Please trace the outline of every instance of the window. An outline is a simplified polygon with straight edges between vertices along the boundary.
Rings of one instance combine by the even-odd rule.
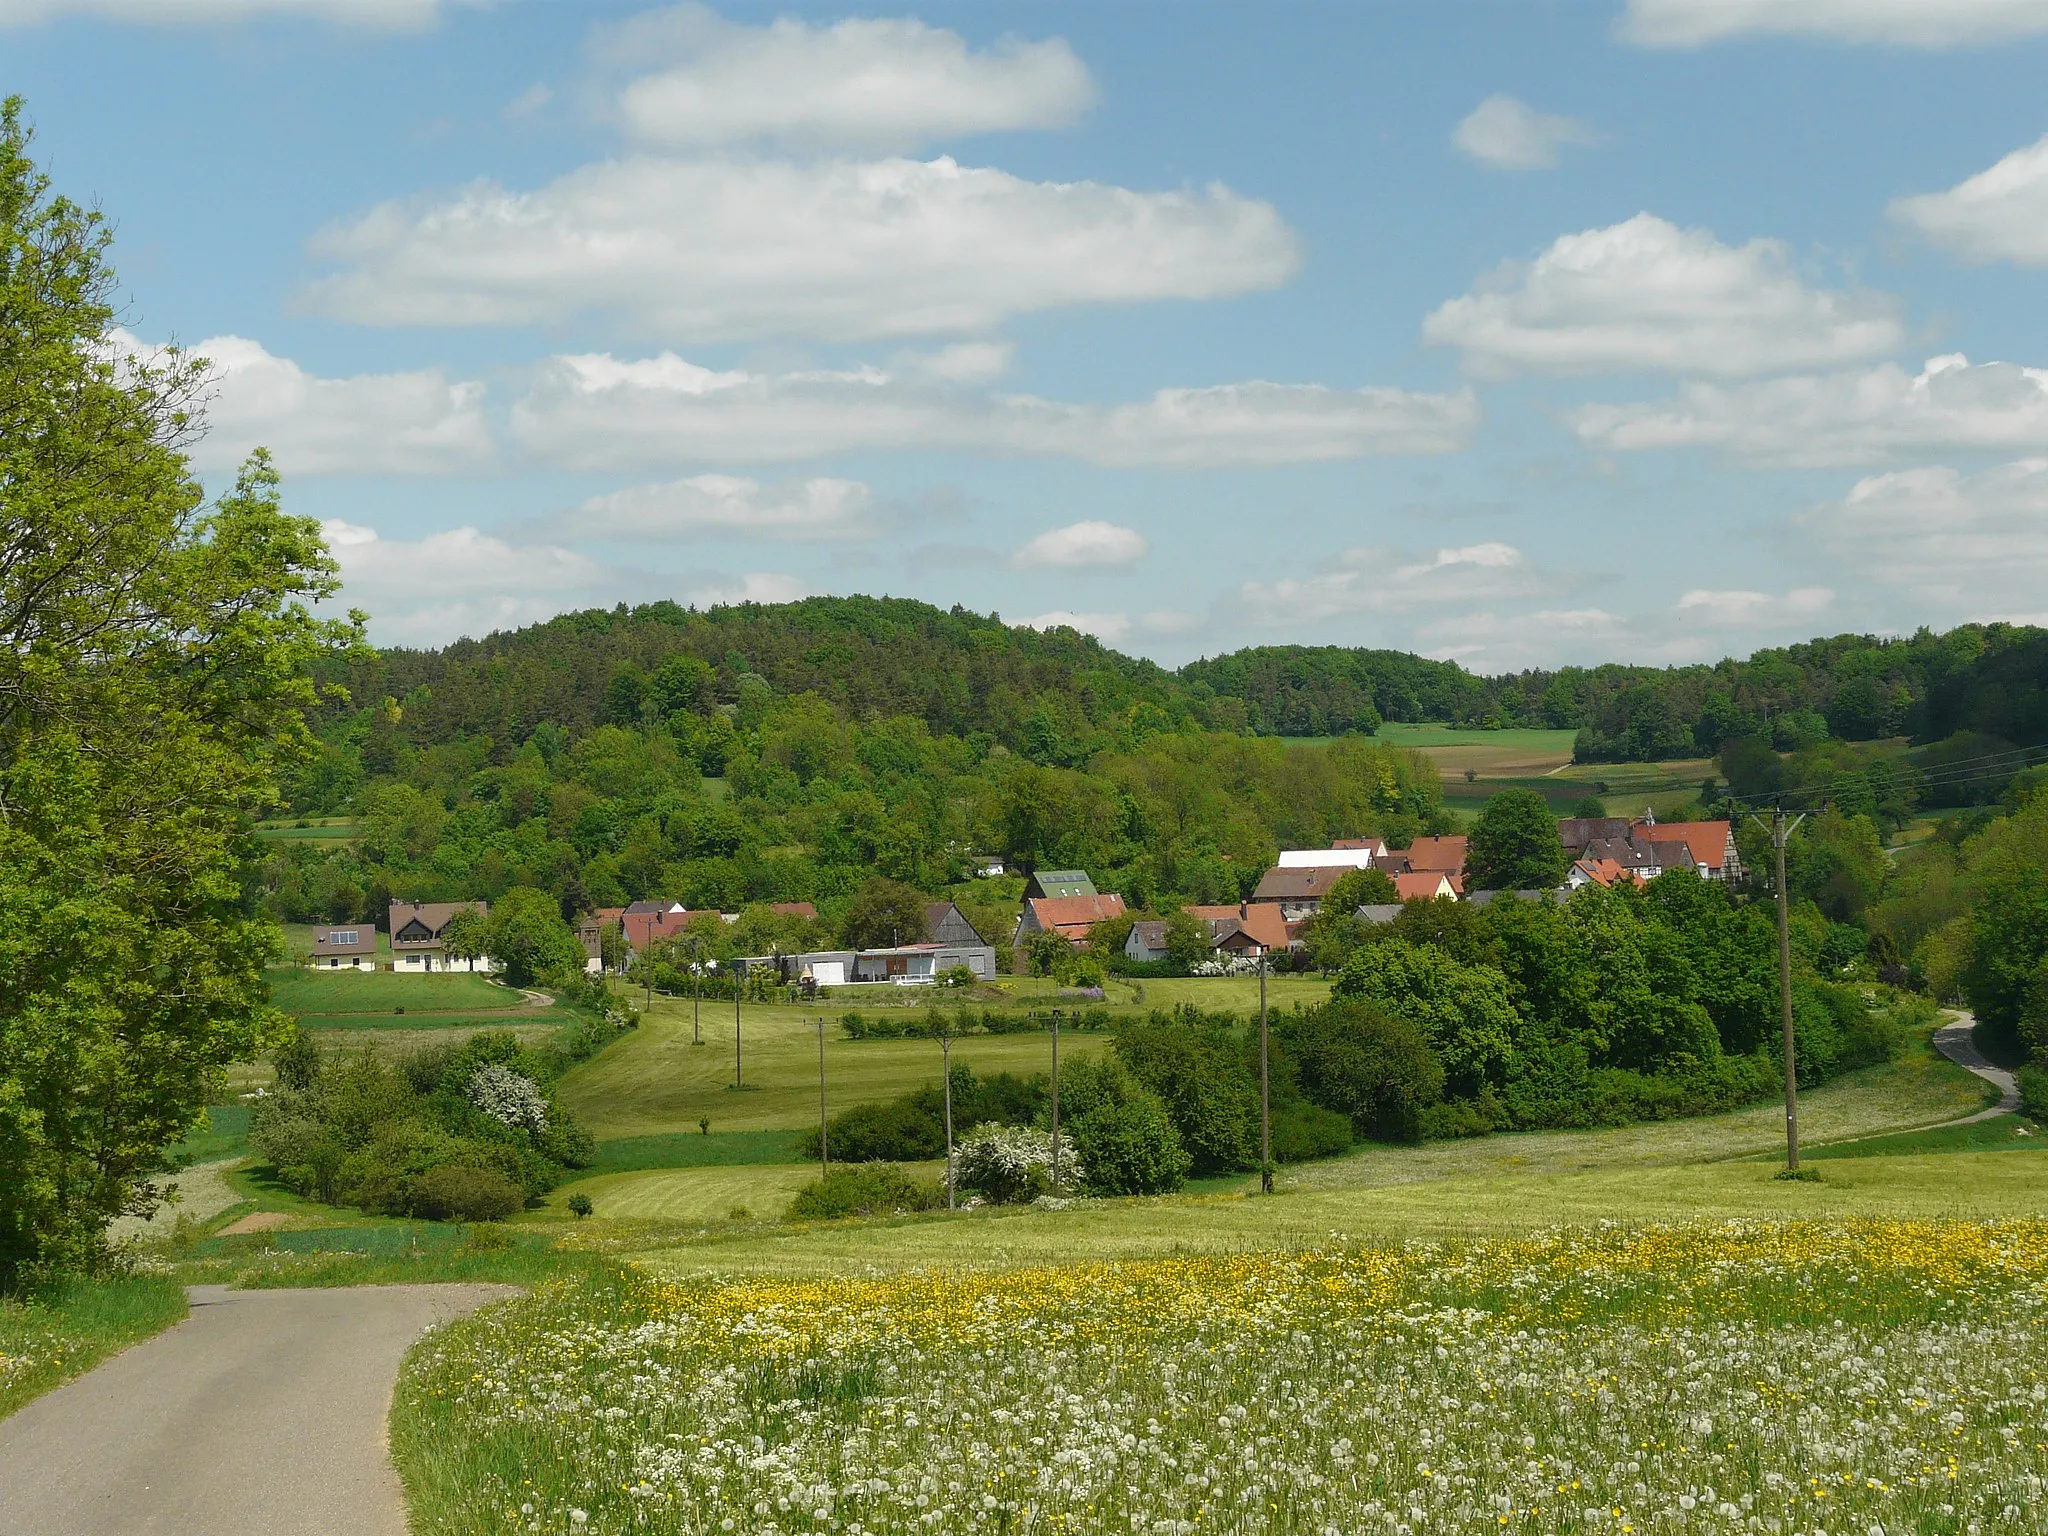
[[[328,935],[328,940],[332,945],[353,947],[359,945],[359,930],[331,930]]]

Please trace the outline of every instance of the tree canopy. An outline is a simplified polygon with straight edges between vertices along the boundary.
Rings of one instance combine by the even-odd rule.
[[[261,975],[277,932],[248,899],[249,819],[274,802],[277,774],[311,752],[312,663],[351,645],[353,628],[314,618],[309,605],[335,591],[335,571],[312,521],[283,512],[277,476],[260,452],[211,504],[180,452],[198,431],[203,364],[176,353],[129,359],[114,344],[109,232],[100,217],[59,196],[33,162],[19,100],[0,106],[0,907],[9,917],[0,934],[0,1287],[35,1271],[90,1261],[108,1218],[138,1203],[144,1179],[222,1086],[226,1064],[252,1056],[280,1026]]]

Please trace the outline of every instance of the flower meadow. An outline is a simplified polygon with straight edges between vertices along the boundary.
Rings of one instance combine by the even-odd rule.
[[[2002,1223],[1753,1224],[1583,1231],[1468,1245],[1416,1245],[860,1279],[673,1283],[633,1270],[559,1282],[430,1337],[408,1362],[392,1428],[421,1529],[469,1532],[1289,1532],[1738,1533],[1809,1536],[2041,1532],[2048,1516],[2048,1221]]]

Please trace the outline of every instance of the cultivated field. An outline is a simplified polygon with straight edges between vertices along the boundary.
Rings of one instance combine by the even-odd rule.
[[[1448,807],[1463,818],[1477,813],[1487,798],[1505,788],[1529,788],[1541,793],[1561,815],[1587,796],[1600,796],[1611,815],[1636,817],[1651,811],[1661,815],[1696,798],[1702,780],[1718,773],[1712,759],[1691,759],[1651,764],[1572,764],[1574,732],[1527,729],[1489,731],[1432,724],[1388,723],[1377,732],[1378,739],[1420,751],[1438,766]]]

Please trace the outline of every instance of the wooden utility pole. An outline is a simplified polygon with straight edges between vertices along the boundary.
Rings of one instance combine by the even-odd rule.
[[[1790,834],[1804,818],[1803,814],[1787,822],[1781,800],[1774,804],[1769,828],[1773,846],[1773,883],[1777,918],[1787,1156],[1786,1172],[1797,1173],[1800,1169],[1797,1106],[1797,1080],[1794,1012],[1791,988],[1791,961],[1789,937],[1789,899],[1785,867],[1785,847]],[[1761,817],[1751,817],[1763,826]]]
[[[829,1152],[826,1078],[825,1021],[821,1012],[817,1020],[819,1057],[821,1172],[829,1172]]]
[[[736,960],[732,968],[735,990],[735,1090],[741,1088],[741,995],[744,972]]]
[[[1059,1071],[1059,1044],[1060,1010],[1055,1009],[1052,1014],[1052,1066],[1050,1099],[1051,1127],[1052,1179],[1055,1194],[1059,1191],[1061,1179],[1060,1166]]]
[[[1262,952],[1259,958],[1260,1003],[1259,1012],[1261,1127],[1261,1194],[1272,1195],[1274,1185],[1270,1133],[1270,1087],[1267,988],[1267,956]]]
[[[703,967],[702,954],[702,943],[701,939],[695,943],[693,958],[693,1045],[702,1045],[701,1026],[701,983]]]
[[[950,1032],[939,1036],[942,1047],[942,1068],[944,1079],[944,1109],[947,1165],[947,1195],[949,1212],[957,1209],[956,1193],[953,1116],[950,1071]]]

